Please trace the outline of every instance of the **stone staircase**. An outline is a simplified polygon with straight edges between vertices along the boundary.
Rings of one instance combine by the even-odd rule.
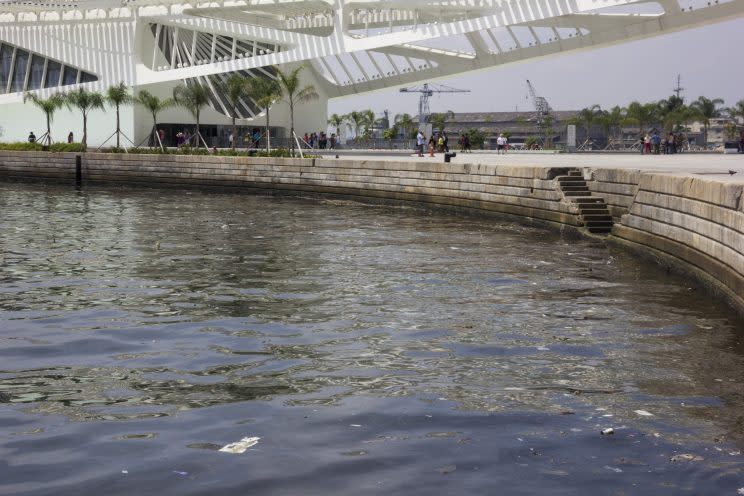
[[[567,199],[577,205],[579,209],[581,218],[586,229],[591,233],[602,234],[606,234],[611,232],[613,224],[613,219],[608,209],[604,199],[592,195],[580,170],[568,170],[567,175],[557,176],[556,179],[562,192]]]

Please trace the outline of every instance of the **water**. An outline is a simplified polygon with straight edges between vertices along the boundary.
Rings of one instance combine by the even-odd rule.
[[[515,224],[336,201],[258,197],[188,191],[118,190],[0,183],[0,493],[20,495],[101,494],[426,494],[735,494],[744,484],[744,408],[744,326],[731,312],[678,278],[593,242],[562,239],[558,234]],[[262,440],[242,455],[218,452],[221,446],[254,435]],[[616,434],[602,437],[600,431],[611,426]]]

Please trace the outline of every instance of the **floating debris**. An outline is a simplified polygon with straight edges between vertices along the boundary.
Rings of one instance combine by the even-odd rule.
[[[221,452],[236,454],[240,454],[244,453],[247,449],[257,444],[261,438],[259,437],[246,437],[237,442],[226,445],[218,450]]]
[[[124,469],[126,470],[121,470],[121,473],[125,475],[129,474],[128,470]]]
[[[188,472],[183,471],[179,471],[173,470],[173,473],[180,476],[184,477],[189,475]]]
[[[641,416],[653,416],[653,414],[647,411],[643,410],[636,410],[633,412]]]
[[[616,473],[621,473],[624,471],[621,469],[616,467],[606,466],[608,465],[604,466],[605,469]]]
[[[445,475],[455,471],[457,469],[456,465],[445,465],[447,466],[440,467],[436,469],[438,473]]]
[[[696,455],[690,454],[682,454],[678,455],[673,455],[670,459],[671,462],[681,462],[700,461],[704,460],[704,458]]]
[[[601,431],[602,436],[603,435],[614,435],[615,432],[613,428],[607,428]]]

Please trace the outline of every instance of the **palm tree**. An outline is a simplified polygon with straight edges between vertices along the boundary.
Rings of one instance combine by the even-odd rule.
[[[266,149],[268,155],[271,151],[270,138],[270,106],[274,103],[281,97],[281,89],[276,79],[270,78],[256,77],[249,80],[248,85],[248,91],[250,96],[259,108],[264,109],[266,113]]]
[[[640,135],[645,136],[646,130],[646,126],[655,122],[658,118],[658,108],[656,104],[650,103],[642,104],[637,101],[633,101],[628,105],[626,115],[626,120],[639,126]]]
[[[617,133],[621,130],[621,126],[626,117],[626,110],[618,105],[607,111],[603,111],[601,115],[598,117],[598,121],[608,138],[608,148],[611,147],[618,138]]]
[[[289,106],[290,116],[290,129],[291,155],[294,156],[295,144],[294,139],[295,135],[294,128],[294,111],[295,105],[307,102],[319,98],[317,91],[312,84],[301,86],[300,73],[305,67],[301,65],[291,71],[286,73],[278,69],[276,71],[277,78],[280,86],[285,97],[285,100]]]
[[[242,101],[248,97],[249,86],[248,85],[248,79],[238,73],[234,73],[224,82],[224,93],[230,106],[231,119],[232,123],[232,150],[234,151],[236,147],[237,135],[237,128],[236,121],[238,117],[238,109]]]
[[[99,109],[103,110],[105,106],[105,99],[101,93],[89,91],[83,88],[69,92],[65,96],[65,103],[67,107],[71,109],[74,107],[81,111],[83,118],[83,135],[81,143],[83,150],[87,150],[87,120],[89,112],[94,109]]]
[[[116,108],[116,149],[120,148],[120,136],[121,132],[120,127],[120,107],[123,105],[129,105],[134,102],[134,98],[129,92],[129,88],[122,82],[118,85],[109,87],[106,93],[106,101]]]
[[[429,120],[434,128],[439,130],[440,134],[444,133],[444,129],[448,120],[454,118],[454,113],[450,110],[445,111],[447,112],[441,113],[435,113],[431,114]]]
[[[24,96],[24,101],[29,100],[45,113],[47,129],[45,137],[47,145],[51,145],[52,142],[50,126],[53,119],[53,116],[56,111],[65,104],[65,99],[61,94],[57,93],[52,95],[48,98],[44,99],[33,93],[26,93]]]
[[[363,129],[362,136],[365,140],[371,138],[371,129],[375,123],[375,115],[373,111],[369,109],[367,109],[359,112],[361,119],[360,123]]]
[[[570,124],[576,125],[584,129],[585,134],[585,144],[589,142],[591,129],[597,122],[601,114],[601,106],[595,104],[590,107],[583,108],[576,116],[568,120],[569,125]]]
[[[164,110],[175,105],[174,100],[170,98],[162,99],[152,94],[146,90],[141,90],[135,99],[135,102],[141,105],[150,112],[153,119],[153,126],[152,130],[153,136],[157,133],[157,114]],[[162,143],[160,143],[161,152],[163,150]]]
[[[394,119],[394,123],[398,125],[401,129],[403,133],[405,138],[410,138],[412,130],[414,127],[414,122],[412,116],[407,113],[396,115]]]
[[[328,121],[328,124],[334,128],[336,132],[336,135],[339,136],[340,134],[340,127],[343,123],[344,121],[344,117],[335,113],[333,114],[332,114]]]
[[[191,113],[195,120],[195,133],[196,147],[200,147],[200,139],[204,141],[200,133],[200,116],[202,108],[208,105],[210,101],[208,90],[200,84],[181,84],[173,89],[173,100],[175,104],[184,108]]]
[[[691,104],[691,107],[695,110],[703,125],[704,135],[704,144],[707,145],[708,139],[708,131],[710,124],[710,120],[713,118],[720,117],[722,111],[717,107],[724,104],[724,100],[720,98],[709,99],[701,95],[696,101]]]
[[[739,118],[744,119],[744,100],[741,100],[737,102],[735,106],[728,109],[730,116],[734,118]]]
[[[367,119],[364,111],[353,111],[343,116],[347,123],[347,127],[351,130],[353,128],[356,142],[359,140],[360,129],[364,126],[365,119]]]

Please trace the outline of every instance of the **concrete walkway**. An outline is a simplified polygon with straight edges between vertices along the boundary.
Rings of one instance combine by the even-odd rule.
[[[478,153],[464,154],[457,151],[457,156],[452,159],[452,163],[519,166],[596,168],[629,169],[651,172],[682,173],[688,175],[705,176],[717,180],[744,183],[744,154],[704,154],[686,153],[670,155],[610,154],[611,153],[547,154],[517,152],[504,155],[497,155],[493,153]],[[395,153],[394,155],[370,151],[369,153],[339,154],[339,160],[371,161],[424,162],[443,163],[443,154],[436,154],[433,159],[426,154],[423,159],[414,154]],[[730,170],[736,171],[734,175],[729,174]],[[334,155],[326,155],[328,159]]]

